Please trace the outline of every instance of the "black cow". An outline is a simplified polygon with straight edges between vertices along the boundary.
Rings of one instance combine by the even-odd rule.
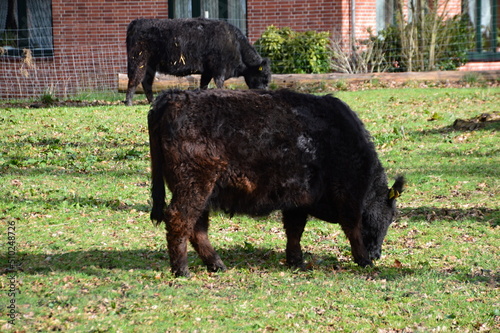
[[[309,215],[326,221],[340,224],[350,242],[354,261],[361,266],[372,265],[372,260],[380,258],[382,242],[395,213],[395,199],[403,191],[404,179],[399,176],[392,188],[388,188],[386,176],[368,132],[354,112],[340,100],[331,96],[319,97],[285,90],[271,91],[249,90],[242,91],[220,90],[166,91],[157,98],[148,116],[152,170],[152,206],[151,219],[157,224],[165,222],[172,273],[178,276],[189,276],[187,261],[187,241],[189,240],[210,271],[225,270],[225,266],[209,242],[207,233],[210,209],[219,209],[231,214],[240,213],[255,216],[267,215],[274,210],[281,210],[287,237],[286,258],[290,266],[303,268],[304,264],[300,241]],[[173,195],[170,204],[166,207],[164,181]]]
[[[233,77],[243,76],[248,87],[252,89],[265,89],[270,81],[271,75],[269,60],[261,57],[238,28],[224,21],[197,18],[193,19],[136,19],[129,24],[127,31],[128,85],[125,104],[130,105],[136,88],[141,82],[149,103],[153,102],[152,84],[156,72],[180,76],[184,76],[192,74],[201,74],[200,88],[205,89],[213,77],[217,88],[222,88],[226,79]]]

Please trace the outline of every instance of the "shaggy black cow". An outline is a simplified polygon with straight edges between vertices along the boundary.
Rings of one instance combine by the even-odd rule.
[[[153,102],[152,84],[156,72],[180,76],[184,76],[192,74],[201,74],[200,88],[205,89],[213,77],[217,87],[222,88],[226,79],[233,77],[243,76],[248,87],[252,89],[265,89],[270,81],[271,75],[269,60],[261,57],[238,28],[224,21],[197,18],[193,19],[136,19],[129,24],[127,31],[128,85],[125,104],[130,105],[136,88],[141,82],[149,103]]]
[[[340,224],[350,242],[354,261],[361,266],[372,265],[372,260],[380,258],[382,243],[395,212],[395,199],[403,191],[404,177],[398,178],[392,188],[388,188],[386,176],[367,131],[357,116],[346,104],[331,96],[320,97],[283,90],[273,91],[258,91],[205,90],[201,91],[167,91],[158,97],[148,116],[152,170],[152,206],[151,219],[157,224],[165,222],[172,273],[178,276],[189,276],[187,261],[187,241],[189,240],[210,271],[225,270],[225,266],[209,242],[207,233],[210,209],[220,209],[231,214],[240,213],[256,216],[265,215],[274,210],[281,210],[287,237],[286,258],[290,266],[302,268],[304,264],[300,241],[309,215],[326,221]],[[172,193],[171,203],[166,207],[164,181]]]

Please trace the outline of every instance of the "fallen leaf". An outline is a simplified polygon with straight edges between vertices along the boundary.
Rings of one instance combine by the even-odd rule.
[[[402,268],[402,263],[398,260],[396,258],[392,266],[393,267],[398,268]]]

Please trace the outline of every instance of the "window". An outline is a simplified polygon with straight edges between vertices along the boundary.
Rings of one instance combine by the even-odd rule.
[[[498,38],[500,35],[500,23],[498,19],[498,16],[500,12],[500,7],[497,1],[493,0],[469,0],[465,3],[467,7],[465,11],[469,15],[472,24],[475,28],[476,32],[475,38],[476,44],[474,52],[471,54],[471,58],[475,60],[496,60],[500,59],[500,54],[498,51]]]
[[[381,31],[394,24],[395,20],[395,0],[376,0],[376,27],[377,31]]]
[[[237,27],[246,35],[246,0],[176,0],[172,1],[169,1],[169,18],[202,17],[214,19],[221,19],[229,22]]]
[[[51,0],[0,0],[0,45],[2,54],[10,56],[22,56],[24,49],[30,49],[34,57],[45,57],[53,55],[52,16],[52,5]]]

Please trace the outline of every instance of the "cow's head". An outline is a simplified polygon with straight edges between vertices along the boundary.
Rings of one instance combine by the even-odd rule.
[[[369,193],[367,202],[363,211],[362,224],[362,232],[363,242],[367,251],[370,260],[380,259],[382,244],[388,229],[396,214],[396,199],[403,191],[405,181],[403,176],[399,176],[396,180],[393,186],[389,189],[385,186],[380,186],[377,188],[372,188],[372,192]]]
[[[271,77],[270,60],[267,58],[263,58],[261,63],[255,66],[248,66],[245,71],[243,75],[247,86],[251,89],[266,89],[271,81]]]

